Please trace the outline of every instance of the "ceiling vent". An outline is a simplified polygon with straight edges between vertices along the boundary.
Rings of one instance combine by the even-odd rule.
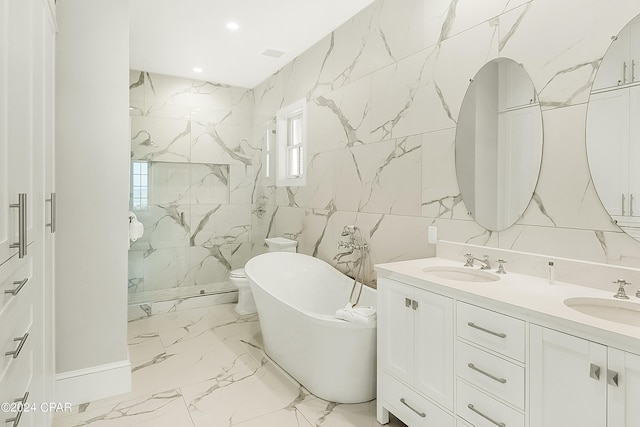
[[[273,49],[265,49],[261,54],[265,56],[273,57],[275,58],[279,58],[285,54],[285,52],[279,50]]]

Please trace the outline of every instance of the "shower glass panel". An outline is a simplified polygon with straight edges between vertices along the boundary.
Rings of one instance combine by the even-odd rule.
[[[227,280],[233,255],[244,241],[248,242],[251,221],[250,214],[244,206],[231,205],[229,183],[230,165],[224,164],[161,162],[133,160],[131,171],[131,209],[145,228],[144,236],[132,244],[129,253],[129,303],[152,302],[186,297],[194,295],[226,292],[235,290]]]

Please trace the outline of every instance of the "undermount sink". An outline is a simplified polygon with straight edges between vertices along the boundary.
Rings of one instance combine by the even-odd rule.
[[[640,326],[640,304],[624,300],[614,300],[599,298],[575,297],[577,298],[568,298],[563,302],[566,306],[582,313],[602,319],[633,326]]]
[[[486,271],[464,267],[446,266],[436,266],[432,267],[427,267],[422,270],[430,275],[444,279],[465,282],[477,282],[484,283],[497,281],[501,278],[497,275]]]

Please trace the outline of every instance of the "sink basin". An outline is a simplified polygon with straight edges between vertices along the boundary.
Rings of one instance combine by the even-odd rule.
[[[497,275],[486,271],[463,267],[447,266],[436,266],[432,267],[427,267],[422,270],[430,275],[444,279],[465,282],[477,282],[484,283],[497,281],[501,278]]]
[[[599,298],[594,298],[578,297],[576,298],[569,298],[564,301],[565,305],[582,313],[602,319],[633,326],[640,326],[640,304],[624,300],[614,300]]]

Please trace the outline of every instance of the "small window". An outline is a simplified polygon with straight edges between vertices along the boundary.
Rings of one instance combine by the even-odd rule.
[[[148,206],[148,162],[144,161],[133,161],[132,164],[131,189],[131,205],[134,210],[145,210]]]
[[[306,100],[303,99],[279,110],[277,114],[277,145],[276,168],[276,186],[301,186],[306,184],[305,167],[306,127]]]

